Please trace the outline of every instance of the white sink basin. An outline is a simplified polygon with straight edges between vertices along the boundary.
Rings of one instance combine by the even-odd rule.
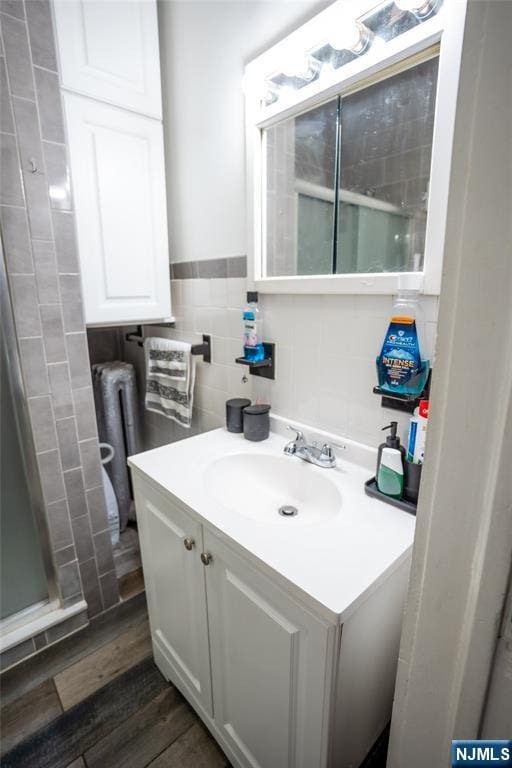
[[[338,488],[326,475],[330,470],[318,468],[294,457],[277,456],[253,453],[238,453],[224,456],[211,462],[204,470],[204,486],[215,501],[231,512],[260,521],[292,526],[317,523],[327,521],[340,513],[342,498]]]

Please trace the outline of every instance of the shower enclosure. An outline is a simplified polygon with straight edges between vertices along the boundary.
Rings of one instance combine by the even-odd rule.
[[[30,626],[39,618],[60,605],[54,570],[50,553],[48,533],[31,429],[29,424],[27,403],[22,378],[11,303],[2,247],[0,241],[0,289],[1,311],[0,338],[1,389],[0,470],[0,639],[3,651],[12,644],[6,637],[20,639],[30,635]]]

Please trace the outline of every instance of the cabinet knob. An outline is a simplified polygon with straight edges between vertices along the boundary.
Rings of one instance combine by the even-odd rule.
[[[189,551],[193,549],[195,542],[193,538],[189,537],[188,537],[184,539],[184,544],[185,548]]]
[[[200,556],[202,563],[206,566],[210,564],[212,560],[212,555],[208,552],[202,552]]]

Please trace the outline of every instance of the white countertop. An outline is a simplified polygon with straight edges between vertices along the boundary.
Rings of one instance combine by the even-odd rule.
[[[130,457],[128,462],[132,469],[140,472],[195,512],[203,521],[223,533],[260,562],[279,574],[291,585],[318,604],[321,613],[341,623],[396,567],[409,557],[414,535],[415,517],[381,501],[368,497],[364,492],[364,482],[372,475],[368,470],[339,457],[336,469],[318,468],[293,456],[285,457],[285,461],[296,462],[304,468],[304,472],[319,473],[337,485],[342,497],[339,513],[310,524],[304,524],[299,517],[288,519],[276,516],[274,521],[263,522],[225,508],[213,498],[203,478],[209,464],[224,455],[245,453],[266,454],[282,457],[286,438],[273,432],[267,441],[253,443],[224,429],[219,429]],[[245,502],[242,494],[240,504]]]

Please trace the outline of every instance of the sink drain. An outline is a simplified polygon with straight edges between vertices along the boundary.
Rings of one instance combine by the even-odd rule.
[[[298,514],[298,510],[295,506],[291,505],[282,505],[278,510],[279,515],[286,517],[292,517],[297,515]]]

